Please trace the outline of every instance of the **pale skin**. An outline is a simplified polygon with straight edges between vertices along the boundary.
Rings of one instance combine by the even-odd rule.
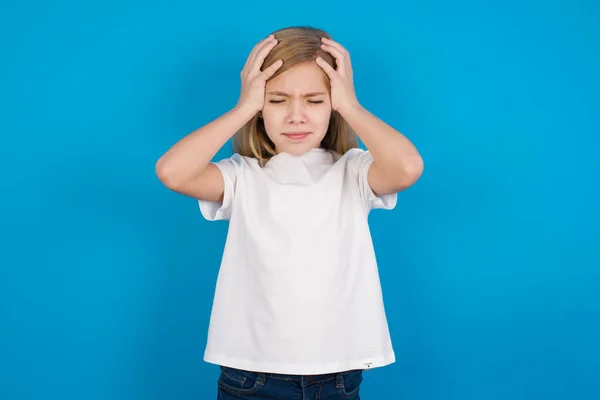
[[[299,155],[313,148],[319,147],[327,132],[332,110],[328,86],[322,69],[314,62],[306,62],[289,69],[267,83],[266,90],[266,102],[262,111],[265,128],[269,137],[274,144],[276,152],[285,152],[290,154]],[[300,139],[293,137],[293,133],[303,132],[307,136]]]
[[[417,181],[423,172],[423,161],[414,145],[402,134],[372,114],[360,105],[355,94],[352,69],[349,52],[340,44],[327,38],[323,38],[321,47],[335,57],[337,65],[336,70],[320,58],[315,61],[329,76],[331,84],[331,98],[332,108],[340,113],[365,144],[372,155],[374,160],[369,170],[368,177],[368,183],[374,192],[380,194],[389,194],[396,193],[409,187]]]
[[[258,112],[262,112],[267,133],[276,146],[276,150],[299,154],[318,147],[326,132],[330,115],[332,110],[339,112],[363,141],[375,159],[368,172],[368,182],[374,192],[381,195],[395,193],[408,188],[420,177],[423,167],[422,160],[412,143],[401,134],[363,108],[357,100],[354,88],[349,54],[341,45],[331,40],[323,39],[322,48],[336,58],[337,70],[319,58],[313,63],[293,67],[267,83],[267,81],[282,65],[281,59],[261,73],[260,67],[277,42],[271,35],[256,45],[251,52],[241,73],[242,88],[239,100],[234,108],[208,124],[191,133],[172,146],[156,163],[157,177],[171,190],[198,199],[210,201],[223,201],[224,183],[220,170],[210,162],[221,147],[247,122]],[[284,133],[299,132],[310,132],[307,138],[300,141],[292,140]],[[325,80],[317,77],[323,72],[329,76],[330,87],[325,86]]]
[[[267,79],[271,77],[283,63],[275,63],[264,71],[260,72],[260,67],[270,51],[277,43],[272,34],[255,45],[251,52],[241,72],[242,87],[240,97],[236,106],[221,116],[184,137],[172,146],[156,163],[156,173],[163,184],[173,191],[195,198],[208,201],[222,201],[224,192],[224,181],[219,169],[210,162],[222,146],[245,124],[258,112],[263,108],[265,97],[265,88]]]

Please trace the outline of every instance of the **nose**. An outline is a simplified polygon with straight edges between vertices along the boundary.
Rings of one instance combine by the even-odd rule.
[[[302,100],[294,100],[289,102],[290,106],[288,112],[288,123],[292,123],[296,124],[301,123],[306,123],[306,118],[305,113],[304,104]]]

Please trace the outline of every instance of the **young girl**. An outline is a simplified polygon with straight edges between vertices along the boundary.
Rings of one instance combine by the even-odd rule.
[[[198,199],[200,212],[207,220],[229,220],[229,229],[216,288],[204,361],[220,365],[218,399],[358,399],[363,370],[383,366],[395,361],[385,313],[375,254],[367,221],[370,209],[394,209],[398,192],[412,185],[422,175],[423,161],[410,141],[362,107],[355,94],[349,53],[322,30],[305,27],[290,27],[276,32],[254,46],[241,73],[241,94],[235,108],[180,140],[157,161],[157,176],[171,190]],[[215,162],[211,161],[222,146],[233,136],[234,156]],[[356,135],[361,138],[368,150],[359,149]]]

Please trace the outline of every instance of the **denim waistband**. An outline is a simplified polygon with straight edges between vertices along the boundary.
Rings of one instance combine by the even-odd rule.
[[[275,379],[291,381],[296,381],[300,382],[304,385],[326,381],[330,380],[335,379],[339,382],[344,376],[357,370],[349,370],[340,372],[323,374],[311,375],[295,375],[287,374],[265,373],[259,373],[258,375],[264,379]]]

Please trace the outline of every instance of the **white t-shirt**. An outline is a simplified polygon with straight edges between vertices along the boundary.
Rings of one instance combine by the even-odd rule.
[[[206,362],[242,369],[270,373],[309,375],[379,367],[395,362],[384,306],[375,253],[368,224],[368,214],[372,208],[394,209],[398,195],[376,196],[367,183],[367,173],[373,159],[368,151],[356,148],[342,155],[323,149],[313,149],[299,156],[283,153],[276,154],[262,169],[256,159],[235,154],[216,163],[224,177],[224,202],[199,201],[200,210],[207,220],[229,220],[229,229],[217,281],[204,358]]]

